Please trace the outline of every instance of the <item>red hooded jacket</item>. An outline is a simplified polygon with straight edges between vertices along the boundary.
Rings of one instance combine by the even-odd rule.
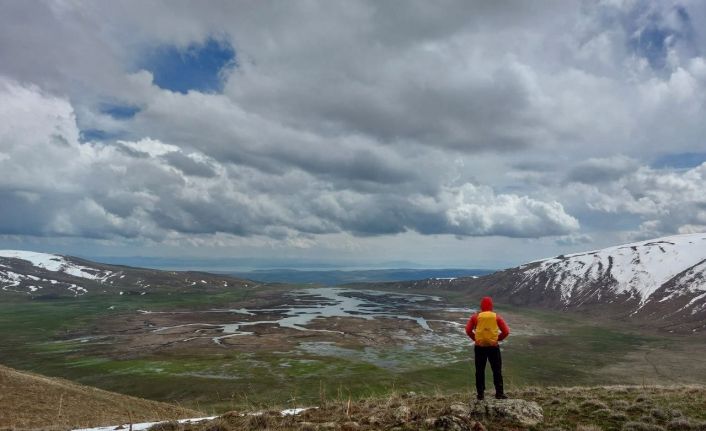
[[[496,314],[496,320],[500,333],[498,337],[498,341],[502,341],[504,339],[510,334],[510,330],[506,323],[499,314]],[[475,341],[475,330],[477,323],[478,313],[474,313],[469,319],[465,328],[465,332],[471,339]],[[481,312],[486,311],[493,311],[493,303],[490,297],[487,296],[482,299],[480,304]]]

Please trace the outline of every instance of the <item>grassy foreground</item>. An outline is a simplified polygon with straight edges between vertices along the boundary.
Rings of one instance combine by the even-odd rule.
[[[706,386],[613,386],[560,388],[556,387],[540,388],[533,387],[510,391],[511,397],[537,402],[544,411],[544,422],[527,428],[507,421],[481,419],[459,414],[458,406],[475,402],[466,394],[420,396],[412,393],[354,401],[349,399],[323,400],[319,405],[296,416],[283,416],[275,409],[255,414],[244,412],[230,412],[212,421],[199,424],[181,425],[174,422],[154,426],[151,431],[219,431],[242,430],[446,430],[496,430],[609,431],[614,430],[625,431],[706,430]]]

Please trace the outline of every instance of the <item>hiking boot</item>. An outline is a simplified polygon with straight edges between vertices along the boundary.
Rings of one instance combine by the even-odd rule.
[[[506,394],[502,393],[500,394],[496,394],[495,397],[497,399],[508,399],[508,396]]]

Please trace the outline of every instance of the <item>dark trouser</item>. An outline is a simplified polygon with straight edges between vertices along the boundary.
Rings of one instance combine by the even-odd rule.
[[[476,387],[478,395],[483,395],[485,390],[485,375],[486,361],[489,361],[493,375],[493,382],[495,387],[496,395],[504,394],[502,372],[502,363],[500,349],[498,346],[490,346],[488,347],[474,346],[475,360],[475,367]]]

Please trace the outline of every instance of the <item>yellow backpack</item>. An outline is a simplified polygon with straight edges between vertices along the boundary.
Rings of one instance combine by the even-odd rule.
[[[477,322],[475,330],[475,343],[480,346],[494,346],[498,344],[498,340],[499,330],[497,322],[496,313],[489,311],[479,312],[477,318]]]

